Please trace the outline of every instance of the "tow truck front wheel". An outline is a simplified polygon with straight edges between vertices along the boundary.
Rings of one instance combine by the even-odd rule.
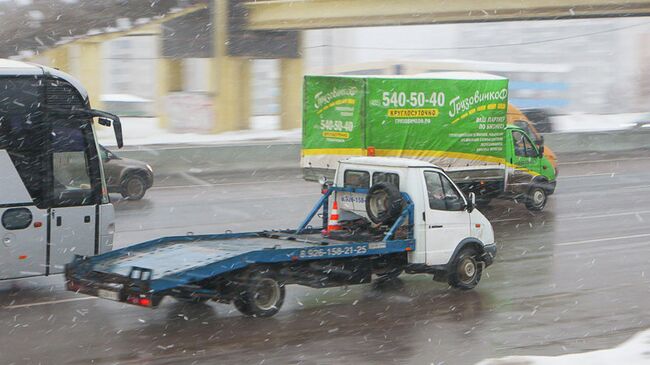
[[[478,255],[476,250],[473,248],[464,248],[456,257],[450,266],[450,271],[448,275],[448,281],[449,285],[455,288],[463,290],[469,290],[474,288],[479,283],[482,272],[482,263],[477,260]]]
[[[237,296],[234,300],[235,307],[243,314],[247,316],[258,317],[270,317],[276,314],[280,309],[284,301],[285,295],[285,286],[277,280],[271,271],[264,273],[251,275],[241,287]]]

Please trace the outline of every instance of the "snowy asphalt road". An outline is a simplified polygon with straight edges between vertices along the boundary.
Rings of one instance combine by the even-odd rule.
[[[499,250],[496,264],[489,268],[478,288],[467,293],[450,290],[426,276],[402,276],[401,283],[381,288],[369,285],[317,290],[290,285],[283,310],[271,319],[244,318],[229,305],[215,304],[187,306],[168,299],[155,311],[64,292],[62,276],[0,283],[0,364],[344,364],[389,363],[406,364],[470,364],[485,358],[518,354],[559,354],[613,347],[637,332],[650,327],[650,159],[650,153],[640,157],[591,156],[592,162],[563,163],[557,191],[543,213],[534,215],[511,203],[501,202],[483,212],[494,222]],[[158,182],[142,202],[117,202],[117,247],[162,235],[249,230],[283,227],[299,221],[318,196],[318,185],[301,181],[295,172],[218,177],[201,181],[185,175]]]

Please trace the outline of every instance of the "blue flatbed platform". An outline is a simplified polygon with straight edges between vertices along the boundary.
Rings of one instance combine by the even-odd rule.
[[[414,249],[414,240],[399,240],[368,242],[348,242],[329,239],[316,239],[318,234],[307,234],[295,235],[291,231],[275,232],[259,232],[194,236],[167,237],[139,244],[75,262],[69,265],[69,272],[79,279],[93,272],[120,277],[129,278],[133,269],[145,269],[149,274],[147,278],[151,290],[160,291],[210,278],[254,264],[275,263],[388,254]]]
[[[310,228],[308,224],[321,207],[324,211],[324,222],[327,217],[327,199],[331,192],[325,194],[298,229],[290,230],[188,236],[166,237],[134,245],[92,257],[78,257],[66,267],[65,272],[68,290],[101,297],[143,305],[138,298],[146,298],[147,306],[155,306],[164,295],[172,295],[190,286],[201,287],[201,283],[254,265],[293,264],[309,261],[369,257],[408,252],[415,249],[412,227],[407,225],[409,229],[401,234],[404,239],[393,239],[397,230],[407,221],[412,222],[412,204],[406,195],[408,204],[399,218],[385,235],[366,241],[337,240],[321,236],[321,228]],[[206,296],[217,294],[207,291]]]

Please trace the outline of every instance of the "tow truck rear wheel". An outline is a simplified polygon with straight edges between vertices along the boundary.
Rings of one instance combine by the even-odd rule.
[[[276,314],[280,309],[284,301],[285,295],[285,288],[283,284],[277,280],[272,270],[261,273],[254,273],[247,278],[245,283],[241,285],[240,291],[234,301],[235,307],[243,314],[247,316],[258,317],[270,317]]]
[[[448,281],[449,285],[455,288],[463,290],[469,290],[474,288],[479,283],[482,272],[482,264],[477,259],[478,255],[477,250],[471,247],[468,247],[461,250],[450,266],[450,271],[448,277]]]

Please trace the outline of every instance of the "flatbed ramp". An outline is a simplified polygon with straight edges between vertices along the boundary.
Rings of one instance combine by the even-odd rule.
[[[320,237],[320,230],[306,230],[305,233],[295,235],[295,231],[238,233],[196,236],[167,237],[127,247],[98,256],[79,258],[67,266],[68,287],[87,294],[96,295],[96,289],[115,289],[117,284],[122,286],[137,287],[153,293],[164,292],[181,286],[195,283],[256,264],[291,263],[302,261],[359,257],[407,251],[414,249],[415,244],[413,239],[366,242],[339,241]]]
[[[258,251],[278,249],[301,248],[307,247],[308,243],[294,243],[290,241],[281,241],[275,238],[257,237],[246,237],[242,238],[203,240],[191,242],[184,241],[170,241],[164,244],[140,251],[133,251],[126,255],[98,263],[93,270],[107,273],[128,276],[132,267],[156,269],[152,272],[151,281],[182,272],[213,264],[217,262],[225,263],[239,256]]]

